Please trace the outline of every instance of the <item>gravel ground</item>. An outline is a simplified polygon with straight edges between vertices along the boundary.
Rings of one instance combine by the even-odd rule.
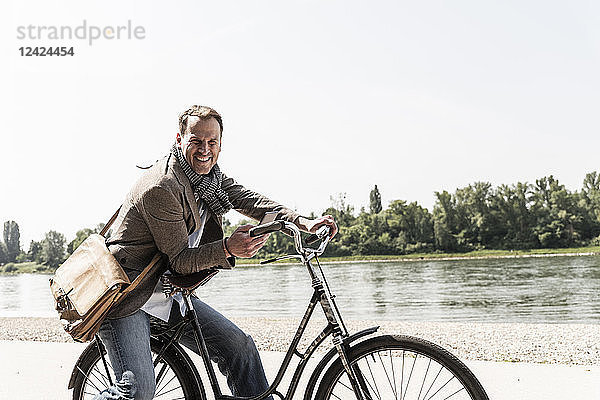
[[[461,323],[437,322],[361,321],[347,321],[349,331],[354,332],[372,326],[380,326],[379,334],[401,334],[421,337],[436,343],[447,349],[460,358],[476,360],[561,364],[576,365],[600,365],[600,325],[565,324]],[[241,317],[231,319],[253,337],[259,350],[286,351],[299,321],[291,318],[275,318]],[[72,342],[70,336],[63,331],[60,320],[52,318],[5,318],[0,318],[0,340],[13,340],[63,342]],[[324,328],[324,320],[314,318],[305,334],[306,339],[301,342],[301,350]],[[325,344],[330,345],[330,341],[326,340]]]

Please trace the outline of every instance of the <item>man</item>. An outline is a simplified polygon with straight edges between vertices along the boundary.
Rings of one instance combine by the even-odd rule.
[[[153,315],[173,325],[182,319],[178,302],[161,294],[159,278],[168,270],[181,274],[190,274],[212,267],[233,268],[236,257],[252,257],[264,244],[269,235],[253,238],[247,235],[251,225],[240,226],[229,238],[223,238],[222,215],[232,208],[253,219],[260,220],[266,212],[278,211],[278,218],[292,222],[304,231],[314,232],[322,225],[330,226],[333,237],[338,229],[331,215],[311,220],[259,194],[245,188],[221,173],[217,161],[220,153],[223,127],[221,116],[212,108],[194,105],[179,117],[179,131],[170,154],[150,168],[134,186],[126,198],[107,244],[112,253],[132,280],[142,271],[157,252],[163,253],[165,261],[152,269],[145,280],[112,312],[101,328],[99,334],[107,349],[118,383],[99,395],[98,399],[150,399],[154,396],[155,380],[149,341],[149,315]],[[212,359],[217,361],[220,370],[225,374],[232,393],[237,396],[253,396],[265,391],[268,386],[258,352],[252,339],[219,313],[198,299],[192,301]],[[189,331],[181,340],[183,344],[197,352],[196,344]]]

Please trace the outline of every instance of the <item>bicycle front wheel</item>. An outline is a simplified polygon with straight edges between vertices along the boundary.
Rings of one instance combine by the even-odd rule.
[[[349,354],[350,363],[362,392],[362,398],[366,400],[398,399],[405,400],[440,400],[444,399],[461,400],[488,400],[488,396],[474,374],[458,358],[439,346],[422,339],[406,336],[388,336],[375,337],[351,347]],[[357,399],[347,374],[338,358],[325,373],[317,391],[316,399]]]
[[[194,366],[189,364],[185,357],[181,353],[182,349],[171,346],[163,353],[160,361],[155,366],[155,374],[157,378],[157,384],[154,399],[171,399],[202,400],[206,399],[204,391],[194,372]],[[114,384],[115,380],[114,372],[106,356],[107,366],[105,367],[95,342],[92,342],[84,351],[76,364],[77,374],[73,387],[73,400],[90,400],[103,390],[110,386],[106,368]],[[154,360],[163,347],[163,343],[157,339],[151,338],[151,348]]]

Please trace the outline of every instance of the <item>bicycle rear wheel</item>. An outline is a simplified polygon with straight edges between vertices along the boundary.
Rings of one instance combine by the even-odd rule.
[[[195,368],[181,353],[182,349],[170,346],[164,354],[161,360],[155,367],[155,375],[159,377],[154,398],[163,400],[174,399],[198,399],[202,400],[206,399],[203,387],[195,372]],[[92,342],[84,351],[75,367],[78,371],[73,387],[73,400],[91,400],[100,392],[110,386],[106,370],[95,342]],[[151,348],[154,360],[163,347],[163,343],[157,339],[151,338]],[[115,380],[114,373],[108,357],[104,357],[108,364],[108,368],[113,384]]]
[[[362,389],[364,400],[400,399],[405,400],[439,400],[443,399],[462,400],[488,400],[488,396],[474,374],[456,357],[441,347],[422,339],[406,336],[378,336],[360,343],[350,349],[349,356],[352,368]],[[348,376],[338,358],[325,373],[317,391],[316,399],[356,399]]]

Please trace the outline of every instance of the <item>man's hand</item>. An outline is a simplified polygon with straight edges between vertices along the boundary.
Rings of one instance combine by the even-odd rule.
[[[258,251],[264,245],[270,234],[267,234],[256,237],[250,237],[248,233],[249,229],[255,225],[247,224],[238,227],[230,237],[226,240],[226,246],[232,256],[243,258],[249,258],[254,256]]]
[[[331,215],[326,215],[312,220],[302,217],[297,218],[297,224],[299,228],[306,231],[311,233],[315,233],[320,227],[325,225],[330,228],[330,238],[333,238],[338,231],[337,225]]]

